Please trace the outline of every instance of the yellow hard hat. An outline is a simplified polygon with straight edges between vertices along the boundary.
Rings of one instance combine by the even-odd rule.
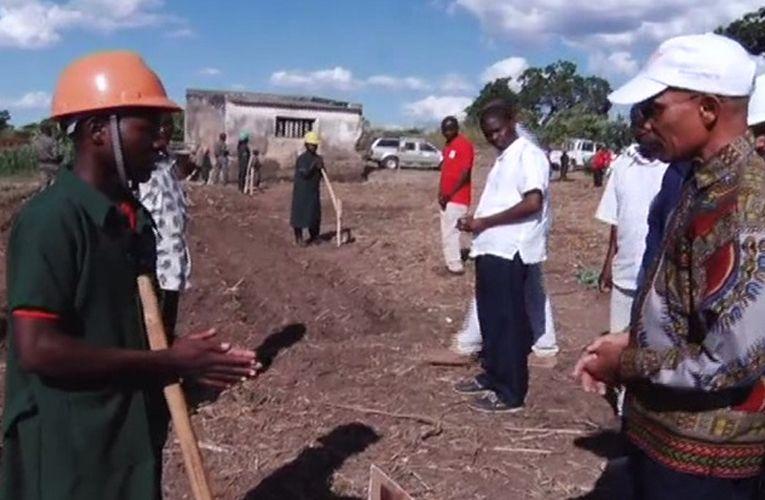
[[[320,140],[318,135],[315,131],[310,131],[305,134],[304,138],[304,142],[307,144],[316,145],[318,146],[320,144]]]

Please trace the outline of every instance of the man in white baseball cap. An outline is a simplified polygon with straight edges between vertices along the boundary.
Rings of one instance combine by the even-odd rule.
[[[748,124],[751,131],[755,138],[755,146],[757,151],[761,156],[765,157],[765,75],[760,75],[755,82],[755,89],[750,99],[748,111]]]
[[[622,383],[627,386],[624,430],[634,449],[629,461],[636,498],[753,499],[758,498],[758,481],[765,462],[765,388],[761,380],[765,370],[765,163],[756,153],[754,139],[747,129],[747,108],[757,65],[740,44],[720,35],[706,34],[676,37],[663,43],[636,77],[609,96],[613,103],[636,104],[644,119],[644,133],[654,135],[662,162],[692,161],[692,171],[679,202],[667,224],[662,253],[655,259],[636,294],[629,331],[604,336],[590,344],[574,370],[586,390],[602,392],[606,384]]]

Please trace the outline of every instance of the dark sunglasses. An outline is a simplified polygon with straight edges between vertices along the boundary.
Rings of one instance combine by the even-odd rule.
[[[635,113],[634,117],[638,123],[643,123],[649,120],[657,118],[666,110],[676,105],[684,103],[702,97],[702,94],[692,94],[692,95],[680,100],[668,103],[660,103],[655,100],[659,97],[657,96],[635,105],[634,112]]]

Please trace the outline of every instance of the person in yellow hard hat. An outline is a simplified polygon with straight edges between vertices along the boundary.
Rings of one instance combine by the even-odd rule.
[[[325,167],[323,159],[317,152],[320,142],[318,134],[311,130],[304,136],[305,150],[296,160],[291,215],[291,225],[294,231],[295,243],[300,246],[305,246],[319,241],[321,217],[320,184],[322,176],[321,170]],[[306,227],[309,232],[309,240],[304,240],[303,231]]]
[[[54,184],[28,202],[13,225],[8,248],[7,288],[10,311],[4,413],[0,499],[9,500],[141,500],[161,498],[161,453],[167,431],[167,409],[161,395],[163,385],[183,377],[220,389],[254,374],[254,354],[216,341],[214,330],[178,338],[168,350],[149,352],[144,332],[136,281],[138,274],[154,271],[156,249],[150,216],[133,195],[132,187],[149,179],[161,143],[159,136],[161,115],[180,109],[167,97],[160,80],[138,55],[128,52],[104,52],[85,57],[65,68],[54,93],[52,117],[65,126],[74,143],[74,164],[61,169]]]

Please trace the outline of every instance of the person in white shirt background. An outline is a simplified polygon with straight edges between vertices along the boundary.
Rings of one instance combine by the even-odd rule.
[[[610,236],[605,259],[598,283],[601,292],[611,291],[609,333],[624,332],[629,326],[632,306],[636,293],[638,276],[646,246],[645,242],[648,231],[648,215],[651,204],[661,187],[663,177],[668,165],[654,158],[655,149],[641,126],[639,109],[635,106],[631,112],[631,128],[637,143],[633,144],[614,160],[611,172],[595,216],[599,220],[610,225]]]
[[[548,194],[550,166],[545,154],[537,145],[516,133],[516,111],[510,103],[494,101],[481,112],[480,123],[484,136],[500,153],[491,170],[474,215],[460,220],[458,229],[475,234],[470,255],[476,260],[476,299],[483,344],[481,359],[483,374],[455,383],[454,390],[462,394],[477,394],[471,406],[475,410],[493,413],[518,411],[523,408],[528,389],[528,357],[533,339],[525,297],[526,284],[531,275],[530,266],[545,261],[549,206]]]
[[[534,340],[532,350],[535,356],[542,358],[555,357],[559,351],[551,301],[546,291],[543,275],[542,263],[531,265],[531,279],[527,280],[526,287],[526,303]],[[475,296],[471,301],[460,331],[455,335],[450,349],[455,353],[461,356],[477,355],[481,349],[481,333]],[[516,130],[517,135],[538,145],[535,136],[521,125],[517,123]],[[548,217],[548,232],[552,217]]]

